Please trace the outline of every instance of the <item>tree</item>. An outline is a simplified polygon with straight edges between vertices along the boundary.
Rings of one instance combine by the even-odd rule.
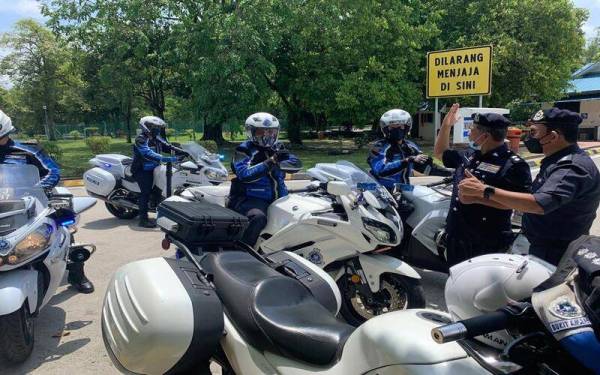
[[[600,28],[596,28],[594,37],[587,41],[586,46],[583,52],[582,60],[583,64],[598,62],[600,62]]]
[[[492,94],[488,100],[489,106],[503,106],[515,99],[542,101],[556,99],[567,88],[571,73],[579,67],[584,41],[581,27],[587,16],[586,10],[575,8],[571,0],[502,0],[498,1],[478,0],[452,0],[441,2],[430,0],[431,6],[444,12],[444,16],[439,24],[442,31],[432,48],[439,49],[474,46],[489,44],[493,45],[493,68]]]
[[[0,39],[0,46],[8,48],[12,51],[0,61],[0,73],[8,76],[15,86],[15,95],[21,97],[21,103],[26,107],[22,114],[28,114],[20,119],[25,121],[22,125],[40,129],[42,124],[47,121],[50,140],[55,140],[54,122],[57,118],[66,112],[82,112],[85,106],[79,95],[80,89],[83,84],[74,65],[72,52],[64,42],[53,35],[51,31],[33,20],[21,20],[16,23],[14,31],[3,35]]]

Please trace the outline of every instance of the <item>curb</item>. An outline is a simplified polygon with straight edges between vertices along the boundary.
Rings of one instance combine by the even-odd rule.
[[[600,154],[600,147],[591,147],[593,148],[584,149],[584,150],[589,156],[593,155],[597,155]],[[527,162],[530,167],[539,167],[541,164],[542,159],[543,161],[543,157],[532,160],[527,160]]]

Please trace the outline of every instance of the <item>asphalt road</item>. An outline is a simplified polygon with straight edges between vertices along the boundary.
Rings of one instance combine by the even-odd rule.
[[[41,312],[36,321],[36,344],[32,356],[22,365],[11,367],[0,363],[0,374],[118,374],[107,355],[104,348],[100,332],[100,312],[105,291],[110,278],[117,268],[127,263],[144,258],[172,255],[172,251],[163,251],[160,247],[160,241],[163,236],[159,230],[143,229],[136,227],[134,221],[124,221],[111,217],[101,201],[96,206],[82,215],[76,238],[78,242],[94,242],[97,246],[98,250],[86,264],[86,272],[96,287],[96,292],[89,295],[78,294],[64,283],[50,302]],[[440,273],[428,271],[420,271],[430,308],[444,309],[443,290],[446,277]],[[600,235],[600,219],[594,223],[592,234]],[[72,188],[76,196],[85,194],[83,188]],[[294,186],[306,183],[301,181],[293,181],[289,183]],[[600,167],[600,157],[594,160]]]

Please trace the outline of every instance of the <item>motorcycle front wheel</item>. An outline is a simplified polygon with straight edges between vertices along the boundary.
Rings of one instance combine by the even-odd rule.
[[[129,220],[134,218],[139,214],[138,210],[126,208],[111,204],[112,203],[105,202],[105,205],[108,211],[114,216],[120,219],[124,219]]]
[[[342,297],[342,302],[340,310],[340,314],[345,321],[353,326],[357,326],[374,317],[388,312],[416,308],[421,308],[425,307],[425,301],[424,292],[419,280],[395,274],[385,274],[381,276],[380,290],[374,294],[369,290],[366,296],[358,286],[351,281],[350,275],[345,275],[337,281]]]
[[[25,361],[30,355],[33,349],[35,339],[34,332],[34,318],[30,313],[26,301],[20,309],[10,314],[0,316],[0,356],[10,363],[20,363]]]

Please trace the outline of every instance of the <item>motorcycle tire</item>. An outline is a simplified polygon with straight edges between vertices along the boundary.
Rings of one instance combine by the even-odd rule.
[[[0,357],[11,363],[22,363],[31,355],[34,345],[35,337],[34,333],[35,329],[34,318],[30,313],[26,301],[20,309],[8,315],[0,316]]]
[[[393,274],[383,274],[381,282],[381,287],[391,288],[400,295],[403,294],[404,302],[402,308],[397,308],[385,312],[417,308],[422,308],[426,305],[425,300],[424,291],[418,279],[414,279],[404,276]],[[349,278],[343,277],[338,280],[338,284],[342,297],[340,312],[341,317],[349,324],[358,327],[367,320],[379,314],[365,311],[366,309],[359,311],[356,304],[351,300],[356,297],[356,292]]]
[[[139,211],[134,209],[127,209],[105,202],[105,205],[108,211],[114,216],[120,219],[131,220],[129,219],[134,219],[139,213]]]

